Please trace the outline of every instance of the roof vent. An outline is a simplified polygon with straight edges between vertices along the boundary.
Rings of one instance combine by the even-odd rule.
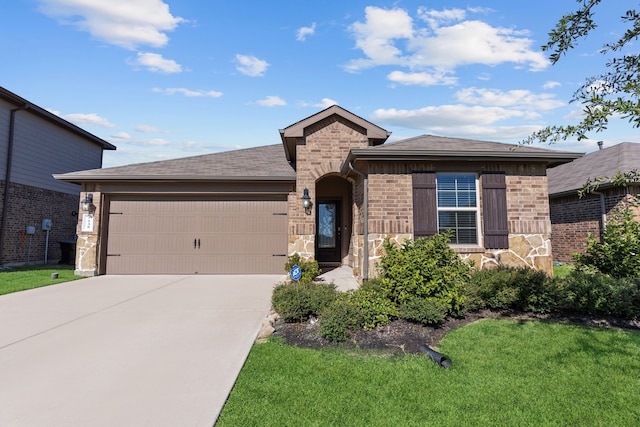
[[[597,140],[597,144],[599,148],[599,150],[602,150],[603,148],[603,144],[604,144],[602,140],[598,141]]]

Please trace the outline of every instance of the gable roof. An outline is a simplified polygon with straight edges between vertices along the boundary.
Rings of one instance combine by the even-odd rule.
[[[295,172],[293,168],[285,159],[282,145],[277,144],[209,154],[168,160],[134,164],[123,166],[82,171],[53,176],[57,179],[70,182],[142,181],[295,181]]]
[[[559,196],[573,193],[582,188],[589,179],[601,178],[614,175],[617,171],[626,172],[640,169],[640,143],[623,142],[619,144],[593,152],[571,162],[548,170],[549,192],[550,196]],[[611,183],[602,183],[605,188]]]
[[[14,105],[19,109],[31,112],[41,118],[50,122],[100,146],[101,146],[103,150],[116,150],[117,147],[75,125],[48,111],[32,103],[10,91],[1,86],[0,87],[0,98]]]
[[[343,167],[343,172],[348,171],[348,163],[359,160],[392,160],[396,161],[411,160],[490,161],[527,162],[542,162],[548,165],[567,163],[583,155],[582,153],[568,152],[535,147],[494,142],[436,136],[430,135],[419,136],[371,148],[352,149]]]
[[[390,135],[390,132],[348,111],[337,105],[334,105],[295,123],[279,131],[284,147],[287,160],[295,162],[296,152],[296,145],[304,143],[304,132],[306,128],[320,121],[333,115],[337,115],[363,128],[369,140],[370,145],[376,145],[383,144]]]

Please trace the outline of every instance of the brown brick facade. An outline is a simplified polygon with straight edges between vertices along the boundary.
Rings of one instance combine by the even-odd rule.
[[[552,225],[552,242],[555,260],[561,262],[573,262],[573,253],[584,253],[588,235],[591,234],[600,239],[602,227],[602,204],[600,194],[590,194],[581,199],[577,194],[550,198],[550,217]],[[630,199],[630,194],[637,194],[640,190],[637,186],[628,188],[615,188],[603,189],[599,192],[604,196],[604,208],[606,216],[610,216],[613,210],[626,200]],[[640,208],[636,208],[636,218],[640,221]]]
[[[73,239],[76,232],[78,201],[78,196],[15,183],[9,185],[6,223],[0,265],[16,265],[28,263],[43,263],[45,258],[46,232],[41,229],[42,219],[47,218],[52,220],[53,225],[49,234],[48,246],[46,252],[48,262],[57,262],[61,257],[61,250],[58,241]],[[0,181],[0,216],[2,211],[5,181]],[[35,226],[35,234],[30,236],[26,234],[26,226]]]

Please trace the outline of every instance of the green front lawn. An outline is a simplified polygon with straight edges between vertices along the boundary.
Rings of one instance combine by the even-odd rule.
[[[423,355],[393,357],[336,349],[315,350],[290,347],[277,340],[254,346],[216,425],[221,426],[489,426],[640,426],[640,332],[615,329],[597,329],[539,321],[483,320],[453,331],[442,341],[440,350],[454,361],[451,369],[440,368]]]
[[[83,276],[78,276],[74,275],[74,267],[67,265],[49,265],[34,265],[14,268],[6,271],[0,271],[0,295],[45,286],[51,285],[83,278]],[[58,279],[52,279],[52,273],[58,273]]]

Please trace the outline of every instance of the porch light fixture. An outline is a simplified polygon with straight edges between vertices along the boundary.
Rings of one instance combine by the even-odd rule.
[[[92,193],[88,193],[85,198],[81,201],[81,207],[83,211],[87,212],[91,210],[92,209],[93,201],[93,195]]]
[[[302,205],[305,210],[305,214],[310,215],[313,204],[309,195],[309,190],[306,188],[304,188],[303,193],[303,195],[301,199],[302,201]]]

